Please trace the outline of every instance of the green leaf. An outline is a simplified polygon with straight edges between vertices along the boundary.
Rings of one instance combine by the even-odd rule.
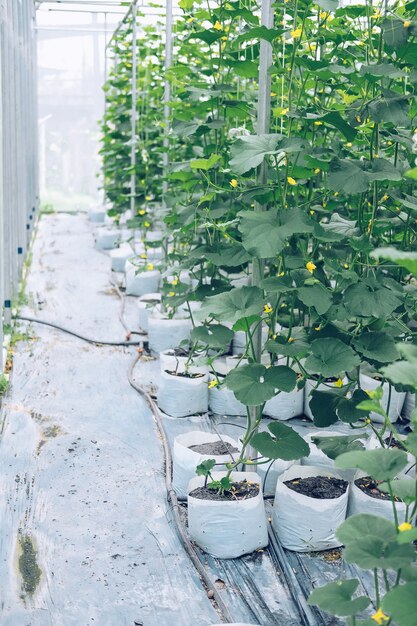
[[[248,262],[251,258],[247,251],[239,244],[230,243],[221,245],[218,248],[214,248],[215,251],[210,251],[210,248],[204,252],[205,256],[210,262],[219,267],[237,267]]]
[[[375,158],[371,163],[371,167],[368,171],[369,179],[375,181],[375,180],[382,181],[387,180],[398,181],[402,179],[401,173],[392,163],[385,159],[379,158]]]
[[[314,307],[319,315],[324,315],[330,307],[332,303],[332,297],[331,292],[320,283],[317,283],[312,286],[302,287],[298,289],[298,296],[302,303],[308,307]]]
[[[399,626],[415,626],[416,622],[417,608],[417,603],[416,582],[410,582],[406,584],[396,587],[388,592],[385,596],[382,602],[382,609],[387,612],[393,620]]]
[[[369,177],[360,166],[357,161],[346,159],[336,159],[331,162],[328,183],[330,189],[336,192],[343,192],[349,195],[357,194],[362,192],[367,191],[369,183]]]
[[[263,432],[255,434],[251,441],[252,446],[263,456],[268,459],[297,460],[308,455],[310,451],[309,446],[302,437],[289,426],[277,421],[267,425],[271,433]]]
[[[417,277],[417,252],[407,252],[391,247],[387,247],[385,248],[378,248],[371,252],[371,257],[378,259],[386,259],[406,268]],[[417,168],[415,168],[416,174],[417,176]]]
[[[362,419],[368,415],[370,411],[357,408],[359,404],[368,399],[366,392],[361,389],[356,389],[353,393],[351,398],[341,398],[337,406],[337,412],[340,420],[347,423],[353,423],[360,419]]]
[[[236,43],[241,42],[248,41],[254,39],[262,39],[267,41],[271,43],[273,41],[282,35],[282,30],[273,29],[269,29],[263,25],[258,27],[254,27],[240,35],[236,39]]]
[[[288,238],[296,234],[300,234],[312,232],[314,226],[304,212],[299,209],[293,209],[278,212],[275,210],[270,210],[262,212],[248,211],[243,211],[239,213],[240,221],[239,229],[242,234],[243,241],[243,245],[247,251],[261,258],[272,258],[282,251]]]
[[[233,339],[234,334],[232,330],[222,325],[213,325],[207,326],[196,326],[191,332],[191,339],[202,343],[212,348],[225,348],[230,344]]]
[[[312,442],[331,459],[334,460],[343,453],[350,451],[363,450],[364,448],[364,444],[362,440],[368,438],[368,436],[363,434],[356,434],[358,435],[344,436],[327,436],[323,437],[317,436],[312,437]]]
[[[388,316],[401,304],[401,300],[389,289],[378,284],[375,284],[370,281],[363,280],[351,286],[345,290],[343,301],[348,312],[355,316],[362,317],[368,317],[383,318]]]
[[[225,381],[227,387],[233,391],[237,399],[247,406],[258,406],[276,395],[279,390],[284,391],[291,391],[295,386],[297,377],[295,372],[288,367],[282,366],[267,368],[261,364],[253,363],[236,368],[227,374]]]
[[[358,235],[360,232],[356,225],[356,221],[347,219],[341,216],[336,212],[332,214],[330,219],[328,223],[321,223],[320,225],[324,230],[335,233],[339,235],[343,235],[345,237],[350,237]]]
[[[382,363],[387,363],[395,360],[399,358],[399,354],[396,348],[394,339],[386,333],[382,332],[365,332],[353,340],[352,344],[355,349],[368,359]]]
[[[350,371],[360,363],[359,357],[352,349],[339,339],[332,337],[326,337],[314,340],[311,344],[311,348],[312,354],[306,359],[305,368],[311,373],[320,375],[326,378],[337,377],[344,372]]]
[[[417,360],[409,361],[403,360],[401,361],[397,361],[381,368],[381,372],[392,384],[407,387],[413,390],[417,390]]]
[[[322,610],[341,617],[356,615],[368,607],[371,601],[368,597],[362,596],[351,599],[359,585],[358,579],[348,579],[330,583],[322,587],[313,590],[308,599],[308,604],[317,605]]]
[[[215,467],[216,463],[217,462],[213,459],[207,459],[196,467],[196,472],[197,476],[206,476],[206,477],[210,476],[211,470]]]
[[[203,30],[205,31],[200,31],[190,34],[187,39],[198,39],[203,41],[209,45],[209,46],[220,39],[224,35],[224,31]]]
[[[406,96],[400,96],[395,92],[390,92],[386,91],[381,99],[375,100],[368,105],[368,111],[371,118],[375,123],[388,122],[400,126],[408,126],[410,122],[408,115],[409,108],[408,97]]]
[[[407,43],[408,35],[408,29],[404,27],[404,22],[399,19],[386,18],[388,19],[384,19],[381,25],[383,34],[383,38],[386,45],[392,48],[396,49],[401,48]]]
[[[340,400],[338,394],[331,391],[312,390],[311,395],[311,399],[309,402],[309,406],[313,416],[314,425],[321,428],[327,427],[337,422],[338,418],[336,410]]]
[[[393,494],[397,497],[407,505],[409,505],[416,501],[416,485],[415,480],[411,478],[399,479],[394,480],[390,483]],[[379,489],[385,492],[389,493],[389,487],[387,483],[382,483],[379,487]]]
[[[191,169],[195,170],[200,169],[204,171],[207,171],[215,167],[221,159],[222,157],[216,154],[212,154],[207,160],[203,158],[190,161],[190,165]]]
[[[357,134],[357,130],[345,121],[342,117],[338,112],[334,111],[327,114],[319,118],[321,120],[337,128],[345,137],[347,141],[351,142],[355,139]]]
[[[305,329],[302,327],[294,327],[291,332],[291,337],[294,341],[289,342],[286,335],[279,335],[273,340],[269,340],[265,346],[268,351],[282,356],[286,356],[294,358],[302,358],[308,355],[310,351],[310,345],[307,340],[307,335]]]
[[[259,314],[263,309],[264,303],[264,299],[262,290],[256,287],[243,286],[235,288],[227,292],[222,293],[206,298],[203,303],[202,307],[198,314],[198,319],[205,319],[209,317],[213,317],[219,321],[225,321],[234,323],[244,318]]]
[[[338,457],[335,463],[337,468],[344,469],[351,469],[356,468],[361,470],[376,480],[385,481],[394,479],[407,465],[407,456],[405,452],[397,449],[382,449],[347,452]]]
[[[258,63],[248,60],[244,60],[242,61],[228,61],[227,65],[232,68],[235,74],[241,77],[246,78],[257,78],[259,70]]]
[[[286,138],[279,134],[265,134],[263,135],[252,135],[238,139],[231,147],[231,154],[230,167],[232,171],[239,175],[244,174],[250,170],[259,166],[268,155],[275,155],[281,152],[291,153],[301,151],[305,144],[303,140],[299,138]]]

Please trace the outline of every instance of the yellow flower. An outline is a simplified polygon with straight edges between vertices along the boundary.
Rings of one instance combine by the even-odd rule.
[[[150,222],[146,221],[144,223],[144,227],[147,228],[149,228],[151,226]]]
[[[411,524],[407,522],[403,522],[398,526],[398,530],[401,532],[412,530],[413,527],[412,524]]]
[[[294,30],[291,31],[291,36],[293,39],[297,39],[301,37],[302,33],[302,29],[303,28],[299,27]]]
[[[142,216],[146,214],[146,210],[142,210],[144,209],[138,211],[138,215]]]
[[[378,19],[382,17],[382,13],[379,11],[377,9],[371,17],[371,19]]]
[[[152,200],[152,196],[148,195],[146,197],[145,195],[145,199],[146,201],[150,201]]]
[[[317,327],[315,327],[314,330],[316,331],[320,331],[321,329],[321,327],[319,326]]]
[[[274,309],[270,306],[269,302],[268,304],[264,305],[264,313],[267,314],[271,313],[273,310]]]
[[[382,201],[384,202],[388,200],[389,198],[390,197],[386,194],[382,197]]]
[[[328,15],[328,13],[324,11],[320,12],[319,15],[320,19],[326,19],[326,18]]]
[[[346,145],[346,147],[351,148],[353,146],[352,142],[347,142]],[[360,123],[360,118],[358,118],[357,119]]]
[[[147,270],[152,271],[154,269],[154,265],[153,263],[149,263],[147,266]]]
[[[377,612],[372,615],[371,618],[372,619],[380,626],[384,624],[385,622],[389,620],[389,617],[383,613],[383,612],[380,607]]]
[[[231,179],[233,180],[230,180],[229,184],[230,184],[232,188],[236,188],[238,185],[238,181],[235,179]]]
[[[195,20],[193,19],[195,18],[191,17],[187,19],[187,23],[191,23]]]
[[[334,382],[334,386],[339,387],[337,388],[341,388],[344,384],[343,380],[340,378],[338,378],[338,380]]]
[[[285,275],[285,272],[283,271],[279,273],[278,276],[280,277]]]
[[[311,273],[313,273],[316,268],[316,266],[313,262],[309,261],[306,265],[306,269]]]
[[[289,337],[287,341],[290,343],[294,342],[294,338],[293,337]]]
[[[168,296],[171,297],[175,296],[175,292],[172,291],[168,293]]]
[[[349,268],[349,264],[348,263],[344,263],[343,266],[346,270],[347,269]]]
[[[314,210],[310,210],[309,213],[311,215],[315,215],[315,211]]]
[[[361,123],[361,117],[358,115],[356,118],[357,122],[360,123]]]
[[[223,30],[222,24],[217,20],[213,26],[214,29],[219,31],[222,30]]]
[[[410,28],[408,27],[412,24],[411,23],[409,20],[405,20],[403,23],[404,28]]]
[[[321,173],[319,172],[321,171],[320,168],[316,168],[314,171],[315,174]]]
[[[323,122],[319,120],[318,120],[314,122],[314,125],[319,126],[323,124]]]
[[[215,379],[209,382],[211,383],[208,384],[208,388],[211,389],[218,385],[218,381],[219,380]]]
[[[142,253],[140,256],[140,258],[145,259],[147,258],[147,254],[146,253]]]
[[[288,178],[287,176],[287,181],[290,185],[294,186],[298,184],[297,183],[295,179],[289,176]]]
[[[171,282],[171,285],[176,286],[178,284],[179,280],[178,278],[174,278]]]

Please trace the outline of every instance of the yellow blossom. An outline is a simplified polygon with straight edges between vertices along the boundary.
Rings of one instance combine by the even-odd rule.
[[[358,115],[356,118],[357,122],[360,123],[361,123],[361,117]]]
[[[403,23],[404,28],[410,28],[408,27],[412,24],[411,23],[409,20],[405,20]]]
[[[150,201],[152,200],[152,196],[148,195],[146,197],[145,195],[145,199],[146,201]]]
[[[154,265],[153,263],[149,263],[147,266],[147,270],[152,271],[154,269]]]
[[[145,259],[147,258],[147,254],[146,253],[142,253],[140,256],[140,258]]]
[[[349,268],[349,264],[348,263],[344,263],[343,266],[346,270],[347,269]]]
[[[168,296],[171,297],[175,296],[175,292],[172,291],[168,293]]]
[[[143,209],[138,211],[138,215],[142,216],[146,214],[146,210]]]
[[[144,227],[147,228],[149,228],[151,226],[150,222],[146,221],[144,223]]]
[[[302,29],[303,28],[299,27],[294,30],[291,31],[291,36],[293,39],[297,39],[301,37],[302,33]]]
[[[316,331],[320,331],[321,329],[321,327],[319,326],[317,327],[315,327],[314,330]]]
[[[388,200],[389,198],[389,197],[386,193],[382,198],[381,200],[384,202]]]
[[[229,184],[230,184],[232,188],[236,188],[238,185],[238,181],[236,179],[232,179]]]
[[[371,618],[373,620],[380,626],[382,626],[385,622],[389,620],[389,617],[383,613],[383,612],[380,607],[377,612],[372,615]]]
[[[334,195],[334,197],[338,197],[339,196],[339,192],[335,192]]]
[[[264,313],[266,314],[270,314],[273,310],[274,309],[270,306],[269,302],[268,304],[264,305]]]
[[[321,171],[320,168],[316,168],[314,171],[315,174],[321,173],[319,172]]]
[[[213,26],[214,29],[219,31],[222,30],[223,30],[222,24],[217,20]]]
[[[191,17],[187,19],[187,23],[191,23],[195,20],[193,19],[195,18]]]
[[[310,210],[309,213],[311,215],[315,215],[315,211],[314,210]]]
[[[377,9],[371,17],[371,19],[378,19],[382,17],[382,13],[379,11]]]
[[[321,18],[322,20],[327,18],[329,14],[327,12],[323,11],[319,13],[320,20]]]
[[[412,524],[411,524],[407,522],[403,522],[398,526],[398,530],[401,532],[412,530],[413,527]]]
[[[334,382],[334,386],[339,387],[337,388],[341,388],[344,384],[343,380],[341,378],[337,378],[339,379]]]
[[[323,124],[323,122],[319,120],[318,120],[314,122],[314,125],[319,126]]]
[[[179,280],[178,278],[174,278],[171,282],[171,285],[176,286],[178,284]]]
[[[279,273],[278,276],[280,277],[285,275],[285,272],[283,271]]]
[[[347,142],[346,145],[346,147],[351,148],[353,146],[352,142]],[[360,123],[360,118],[358,118],[357,119]]]
[[[287,176],[287,181],[290,185],[294,186],[298,184],[297,183],[295,179],[289,176],[288,178]]]
[[[309,261],[306,265],[306,269],[311,273],[313,273],[316,268],[316,266],[313,262]]]
[[[287,341],[290,343],[294,342],[294,338],[293,337],[289,337]]]
[[[209,383],[208,388],[211,389],[218,385],[218,380],[216,379],[214,379]]]

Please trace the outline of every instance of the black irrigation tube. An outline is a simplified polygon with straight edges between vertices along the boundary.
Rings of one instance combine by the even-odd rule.
[[[133,373],[137,363],[141,357],[139,354],[134,360],[129,370],[128,379],[131,386],[145,398],[151,410],[157,426],[162,442],[164,452],[165,466],[165,480],[167,495],[167,500],[171,508],[178,535],[185,550],[207,590],[209,596],[215,603],[221,615],[222,620],[226,623],[232,623],[233,620],[223,599],[214,585],[201,562],[195,549],[187,534],[185,526],[181,518],[179,501],[172,483],[172,456],[168,440],[161,416],[157,404],[146,390],[135,382],[133,378]]]

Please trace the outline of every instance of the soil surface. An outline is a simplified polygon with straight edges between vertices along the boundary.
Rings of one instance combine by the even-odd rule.
[[[213,441],[215,442],[210,442],[189,446],[189,449],[197,453],[206,455],[211,454],[217,456],[226,455],[231,453],[238,452],[238,449],[231,444],[227,442],[219,441]]]
[[[232,483],[231,490],[220,494],[214,489],[210,489],[209,487],[199,487],[193,490],[189,495],[195,498],[205,500],[228,502],[226,501],[241,501],[250,498],[256,497],[260,491],[259,484],[255,483],[250,483],[245,480],[241,482]]]
[[[195,379],[204,377],[204,374],[200,373],[182,372],[178,372],[166,370],[166,374],[167,373],[173,376],[182,377],[184,378]]]
[[[334,499],[343,495],[346,491],[348,486],[348,482],[338,478],[322,476],[312,476],[314,477],[298,478],[293,479],[290,481],[285,481],[284,484],[290,489],[306,496],[317,499]]]
[[[355,485],[363,492],[367,495],[373,498],[381,500],[389,501],[391,496],[387,493],[379,490],[379,483],[370,477],[363,477],[355,480]],[[395,497],[395,502],[402,502],[399,498]]]
[[[405,447],[402,442],[390,436],[388,436],[384,441],[388,447],[393,448],[397,448],[395,449],[405,450]]]

